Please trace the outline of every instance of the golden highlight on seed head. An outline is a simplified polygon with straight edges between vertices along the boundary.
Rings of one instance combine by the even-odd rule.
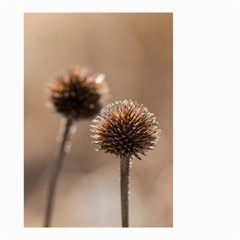
[[[84,118],[89,118],[93,117],[98,114],[100,110],[103,106],[108,97],[109,90],[106,82],[104,74],[91,73],[88,68],[81,66],[77,66],[72,68],[57,76],[54,80],[49,88],[49,95],[50,101],[53,106],[57,112],[62,114],[68,118],[72,118],[76,120]]]
[[[91,125],[91,132],[93,132],[94,143],[98,144],[101,147],[97,150],[102,150],[108,153],[115,154],[118,158],[127,157],[131,158],[134,156],[141,160],[139,155],[141,154],[145,155],[146,151],[153,149],[157,142],[159,133],[158,124],[153,114],[149,112],[147,108],[131,100],[126,100],[120,101],[108,105],[100,111],[100,113],[93,121],[94,125]]]

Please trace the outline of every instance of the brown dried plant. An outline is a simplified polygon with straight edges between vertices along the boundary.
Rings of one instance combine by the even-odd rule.
[[[104,152],[113,154],[120,158],[120,175],[121,201],[122,223],[122,227],[128,227],[129,223],[128,210],[129,206],[129,177],[131,162],[134,155],[137,159],[141,160],[140,154],[145,155],[148,150],[152,150],[156,144],[159,137],[159,133],[158,124],[153,114],[149,112],[147,108],[131,100],[125,100],[110,104],[101,110],[98,116],[93,121],[94,125],[91,125],[91,132],[93,132],[94,143],[100,146],[99,150],[103,150]]]
[[[45,227],[49,228],[53,210],[53,204],[58,176],[62,166],[65,156],[70,149],[69,148],[71,141],[71,135],[73,127],[73,123],[78,120],[85,119],[90,119],[97,115],[103,106],[108,97],[108,87],[103,74],[94,74],[90,72],[88,68],[77,66],[70,69],[57,76],[52,82],[48,90],[49,97],[51,106],[55,109],[55,111],[63,115],[65,119],[64,126],[60,128],[58,142],[59,147],[58,151],[58,155],[54,164],[50,178],[47,198],[47,202],[44,223]]]

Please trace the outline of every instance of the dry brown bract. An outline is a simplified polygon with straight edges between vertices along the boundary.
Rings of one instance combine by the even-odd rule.
[[[158,138],[158,134],[160,131],[158,128],[156,118],[153,114],[149,112],[147,108],[131,100],[125,100],[110,104],[103,108],[100,113],[93,121],[94,125],[91,125],[91,131],[95,134],[91,136],[96,140],[93,142],[101,146],[99,150],[103,150],[106,152],[114,154],[120,158],[125,157],[131,158],[134,156],[141,160],[139,154],[145,155],[146,150],[151,150],[156,145]]]

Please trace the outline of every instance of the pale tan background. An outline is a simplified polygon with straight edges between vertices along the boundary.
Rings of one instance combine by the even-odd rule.
[[[61,117],[45,106],[47,98],[44,91],[50,78],[55,72],[76,64],[84,64],[90,67],[95,71],[102,72],[106,74],[111,93],[110,103],[116,100],[132,99],[144,104],[156,115],[162,132],[160,141],[155,149],[147,154],[142,161],[134,160],[131,172],[130,201],[130,227],[173,227],[173,165],[172,140],[173,64],[173,15],[169,13],[135,14],[88,14],[84,13],[64,14],[33,14],[28,12],[25,16],[24,53],[25,103],[24,122],[25,143],[24,150],[24,218],[25,226],[42,226],[46,196],[46,189],[50,171],[50,165],[54,160],[54,155],[57,135]],[[77,127],[77,131],[73,139],[72,150],[66,160],[63,170],[60,175],[52,226],[65,227],[120,227],[119,161],[112,155],[94,151],[95,146],[91,144],[89,129],[90,121],[79,121]]]

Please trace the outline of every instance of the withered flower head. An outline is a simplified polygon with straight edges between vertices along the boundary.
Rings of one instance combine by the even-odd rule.
[[[66,71],[62,74],[56,77],[52,83],[49,89],[50,100],[56,111],[62,114],[68,118],[72,118],[76,120],[83,118],[89,118],[93,117],[98,114],[108,96],[108,87],[103,74],[93,74],[85,67],[77,66],[73,68]]]
[[[158,134],[160,131],[157,126],[158,124],[153,114],[149,112],[147,108],[131,100],[125,100],[110,104],[101,110],[99,115],[93,120],[94,125],[91,125],[91,131],[95,134],[91,136],[96,140],[93,143],[100,145],[100,149],[108,153],[112,153],[121,158],[126,157],[132,158],[134,156],[141,160],[139,154],[145,155],[146,151],[151,149],[155,146],[158,139]]]

